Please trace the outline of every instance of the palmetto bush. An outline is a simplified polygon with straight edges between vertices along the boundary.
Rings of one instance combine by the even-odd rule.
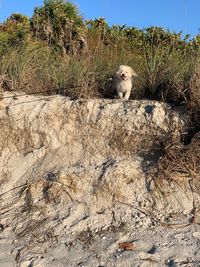
[[[65,53],[74,53],[79,50],[85,46],[85,34],[86,28],[84,24],[83,20],[78,11],[75,5],[67,1],[63,0],[45,0],[43,6],[35,8],[33,16],[31,20],[31,24],[33,33],[35,37],[45,41],[49,46],[53,46],[58,49]]]

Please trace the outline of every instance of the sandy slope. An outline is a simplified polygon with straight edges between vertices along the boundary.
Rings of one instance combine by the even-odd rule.
[[[117,100],[73,100],[59,96],[20,96],[13,98],[12,94],[6,94],[0,104],[0,123],[1,127],[0,142],[1,153],[0,164],[0,195],[1,199],[0,236],[0,266],[114,266],[200,266],[200,256],[198,252],[200,243],[199,210],[199,195],[191,190],[186,179],[181,185],[164,181],[156,189],[153,180],[148,179],[146,173],[161,155],[160,144],[169,136],[176,137],[184,124],[184,117],[162,103],[150,101],[136,101],[124,102]],[[196,207],[195,223],[190,224],[193,214],[194,202]]]

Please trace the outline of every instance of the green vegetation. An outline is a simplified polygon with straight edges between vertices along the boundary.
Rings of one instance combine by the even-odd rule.
[[[33,16],[31,20],[31,29],[33,36],[41,40],[45,41],[47,45],[52,46],[57,49],[63,51],[63,53],[74,53],[81,48],[84,43],[84,38],[85,26],[82,18],[79,14],[77,9],[72,3],[59,0],[44,0],[44,6],[39,8],[35,8]]]
[[[7,76],[12,82],[14,89],[30,92],[55,90],[72,96],[95,97],[113,97],[113,85],[110,79],[120,63],[132,66],[139,75],[132,97],[137,98],[144,96],[170,102],[185,101],[188,97],[189,84],[199,55],[200,39],[199,35],[190,41],[188,36],[181,40],[181,33],[172,33],[157,27],[152,27],[141,30],[133,27],[114,25],[110,27],[103,18],[86,21],[82,18],[75,5],[70,2],[62,0],[45,0],[43,6],[35,8],[32,19],[20,14],[12,14],[5,22],[0,25],[0,48],[1,62],[0,73]]]

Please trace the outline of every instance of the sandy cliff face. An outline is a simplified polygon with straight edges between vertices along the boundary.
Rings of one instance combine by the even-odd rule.
[[[59,96],[44,97],[40,96],[19,96],[14,98],[8,93],[0,103],[0,123],[1,127],[0,140],[0,181],[1,211],[0,224],[1,228],[0,261],[6,266],[149,266],[150,261],[157,266],[184,261],[188,264],[199,260],[195,257],[199,231],[195,230],[188,224],[194,205],[194,195],[186,182],[182,187],[172,183],[163,182],[160,188],[155,188],[153,182],[148,179],[146,173],[161,155],[161,147],[166,138],[172,138],[178,135],[180,130],[184,125],[184,117],[164,104],[147,100],[124,102],[117,100],[72,100]],[[186,229],[180,242],[186,241],[184,248],[187,252],[182,259],[178,258],[179,247],[174,250],[175,242],[170,246],[173,234],[178,236],[180,227]],[[123,241],[133,245],[130,250],[123,246]],[[191,233],[196,233],[197,237],[193,237]],[[172,230],[167,227],[178,227]]]

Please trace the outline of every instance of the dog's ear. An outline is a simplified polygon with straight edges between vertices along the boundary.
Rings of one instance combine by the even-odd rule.
[[[131,73],[133,77],[138,77],[137,73],[131,68]]]

